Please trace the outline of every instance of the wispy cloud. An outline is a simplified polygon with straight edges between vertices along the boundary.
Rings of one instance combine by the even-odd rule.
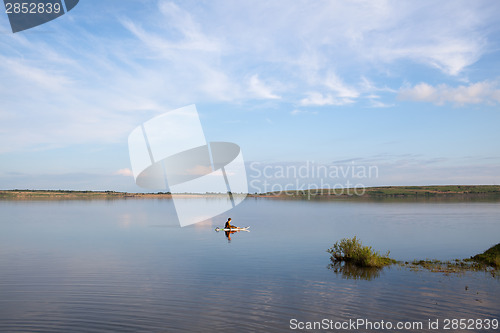
[[[388,103],[382,102],[380,96],[376,95],[370,95],[366,97],[368,98],[370,107],[375,108],[386,108],[393,107],[396,105],[393,103]]]
[[[249,90],[253,93],[254,93],[257,98],[270,99],[278,99],[282,98],[274,93],[273,92],[273,88],[268,85],[260,80],[258,74],[254,74],[256,75],[252,75],[249,81]]]
[[[389,87],[386,85],[382,86],[378,86],[373,82],[364,76],[362,76],[359,84],[361,91],[365,92],[366,93],[380,92],[397,93],[398,91]]]
[[[171,2],[161,1],[159,5],[160,15],[154,18],[153,23],[161,23],[155,27],[150,23],[145,27],[129,19],[122,19],[122,24],[138,41],[141,46],[135,54],[139,59],[152,61],[150,66],[156,66],[156,72],[163,75],[163,80],[170,83],[164,85],[170,96],[184,97],[183,100],[196,99],[220,100],[224,101],[231,100],[239,96],[241,88],[221,66],[221,58],[226,49],[224,43],[216,37],[203,32],[203,28],[189,12]]]
[[[330,95],[326,95],[326,96],[321,93],[317,92],[307,92],[307,97],[303,98],[300,102],[300,105],[305,106],[319,106],[330,105],[334,105],[334,98]]]
[[[348,101],[351,101],[356,98],[361,94],[354,88],[345,84],[342,79],[338,77],[335,73],[330,73],[327,77],[325,81],[325,86],[331,90],[337,98],[344,99]]]
[[[371,30],[363,30],[361,35],[366,42],[359,46],[365,52],[367,58],[379,62],[389,63],[400,60],[408,60],[436,68],[446,74],[454,76],[459,75],[467,67],[475,63],[487,49],[487,41],[482,29],[486,27],[486,23],[494,18],[493,12],[498,12],[498,8],[492,8],[492,12],[488,13],[481,3],[438,3],[426,1],[415,3],[388,1],[383,4],[380,10],[374,12],[376,17],[360,23],[362,27],[371,27]]]
[[[304,114],[318,114],[318,112],[316,111],[310,111],[306,110],[295,109],[289,113],[294,116]]]
[[[457,106],[463,106],[469,104],[496,104],[500,103],[500,88],[496,82],[484,81],[482,82],[472,83],[468,85],[462,85],[455,87],[451,87],[445,84],[434,86],[424,83],[420,83],[412,87],[402,88],[397,96],[402,100],[406,100],[422,102],[429,102],[438,105],[442,105],[446,103],[451,103]]]
[[[328,93],[324,94],[319,92],[308,92],[306,97],[300,100],[300,106],[323,106],[334,105],[338,106],[355,103],[353,102],[355,101],[351,98],[334,96],[332,93]]]
[[[165,22],[151,32],[149,23],[145,22],[149,29],[147,30],[135,20],[127,19],[123,19],[122,24],[150,49],[155,51],[150,57],[175,58],[179,56],[179,51],[194,51],[211,53],[214,52],[220,52],[222,46],[220,41],[216,38],[204,34],[200,25],[189,13],[172,2],[161,1],[159,4],[159,11],[161,15],[157,19],[162,18]],[[176,33],[178,34],[177,38],[171,38]]]

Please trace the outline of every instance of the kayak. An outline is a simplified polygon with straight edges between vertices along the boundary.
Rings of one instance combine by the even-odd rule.
[[[228,228],[221,228],[217,227],[216,226],[215,231],[249,231],[250,226],[245,227],[231,228],[230,229]]]

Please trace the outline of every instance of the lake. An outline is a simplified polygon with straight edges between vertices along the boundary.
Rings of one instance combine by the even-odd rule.
[[[393,266],[363,278],[353,279],[328,269],[329,255],[325,251],[341,238],[355,236],[382,253],[389,251],[392,258],[404,261],[427,258],[445,260],[470,257],[500,242],[500,204],[492,202],[427,202],[309,201],[249,198],[229,212],[205,222],[182,228],[178,224],[172,201],[167,199],[135,199],[80,201],[0,201],[0,331],[73,332],[248,332],[285,332],[318,324],[339,325],[360,319],[359,330],[372,331],[382,323],[413,325],[415,332],[430,331],[429,321],[443,331],[450,319],[500,320],[500,279],[484,272],[470,272],[448,275]],[[226,237],[225,232],[215,232],[214,227],[223,225],[228,216],[236,226],[250,226],[251,232],[239,232]],[[470,326],[476,331],[496,331],[481,329]]]

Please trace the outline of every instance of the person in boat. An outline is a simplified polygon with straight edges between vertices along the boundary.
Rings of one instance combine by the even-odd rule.
[[[228,218],[227,222],[225,223],[225,227],[223,228],[228,229],[235,229],[239,227],[231,225],[231,218]]]

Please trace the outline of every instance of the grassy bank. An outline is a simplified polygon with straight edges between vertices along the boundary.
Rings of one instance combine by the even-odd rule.
[[[87,199],[91,200],[94,199],[110,199],[133,198],[171,198],[170,193],[133,193],[109,191],[77,191],[55,190],[2,190],[0,193],[0,199],[9,200],[56,200]]]
[[[375,187],[352,189],[326,189],[277,192],[273,192],[258,194],[248,194],[249,197],[279,198],[282,199],[324,199],[328,200],[333,199],[351,199],[355,200],[364,199],[369,199],[380,200],[384,199],[429,200],[438,199],[449,200],[463,200],[486,199],[500,200],[500,186],[494,185],[447,185],[445,186],[397,186]],[[54,190],[15,190],[0,190],[0,199],[23,200],[31,200],[44,199],[48,200],[67,199],[107,199],[130,198],[171,198],[170,192],[146,193],[133,193],[110,191],[88,191]],[[213,197],[224,195],[215,193],[205,194],[180,194],[189,197],[193,197],[208,196]]]
[[[254,194],[250,196],[287,198],[310,199],[344,199],[351,198],[355,199],[366,198],[378,199],[393,198],[421,199],[444,198],[455,198],[459,199],[476,198],[495,198],[500,199],[500,186],[496,185],[439,185],[437,186],[394,186],[376,187],[333,189],[318,189],[294,191],[294,190],[279,192],[270,192],[262,194]]]

